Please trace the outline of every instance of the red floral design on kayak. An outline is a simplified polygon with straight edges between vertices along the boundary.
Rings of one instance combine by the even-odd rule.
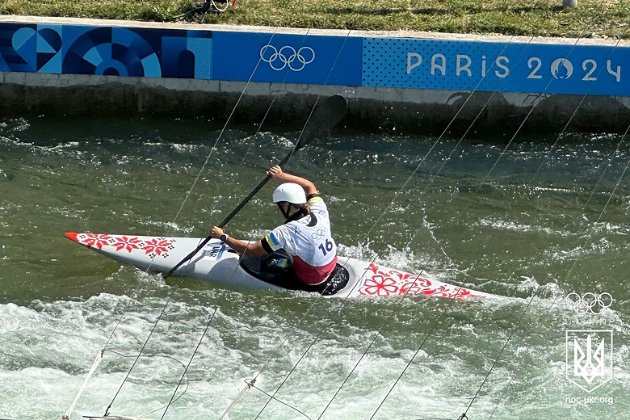
[[[366,278],[360,290],[361,295],[381,296],[400,295],[404,295],[408,293],[416,295],[424,295],[448,298],[453,298],[460,300],[467,298],[480,297],[469,290],[458,286],[441,284],[434,284],[429,279],[403,272],[387,268],[371,263],[366,272]]]
[[[105,246],[109,245],[109,241],[113,238],[106,234],[101,234],[87,233],[83,234],[78,238],[81,243],[89,247],[101,249]]]
[[[113,247],[117,252],[121,252],[125,251],[131,253],[137,250],[143,251],[152,258],[159,255],[165,258],[169,256],[168,251],[172,250],[175,241],[163,238],[154,238],[148,239],[143,237],[120,235],[122,236],[115,235],[88,233],[82,233],[72,237],[72,239],[89,247],[96,248],[106,251],[105,247]]]
[[[116,251],[127,250],[125,251],[131,252],[136,249],[141,249],[143,245],[142,241],[137,237],[120,236],[115,238],[115,242],[111,245],[116,248]]]
[[[173,249],[173,241],[162,238],[155,238],[145,242],[142,248],[145,252],[147,254],[153,257],[159,255],[164,257],[168,257],[168,251]]]
[[[375,275],[368,279],[364,282],[364,286],[360,293],[371,295],[384,296],[388,296],[397,292],[398,288],[396,285],[396,281],[390,277],[385,277],[381,275]]]

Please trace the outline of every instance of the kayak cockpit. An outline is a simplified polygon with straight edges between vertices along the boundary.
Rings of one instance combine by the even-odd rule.
[[[241,258],[239,264],[244,271],[262,281],[289,290],[299,290],[319,293],[326,296],[333,295],[345,287],[350,279],[350,275],[347,269],[342,265],[338,263],[326,281],[317,285],[307,285],[300,281],[294,274],[289,265],[285,264],[285,260],[290,257],[284,253],[280,252],[275,252],[262,257],[245,257]]]

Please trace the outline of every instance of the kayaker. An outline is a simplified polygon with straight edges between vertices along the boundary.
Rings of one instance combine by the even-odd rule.
[[[286,220],[283,224],[270,231],[263,239],[253,242],[237,239],[226,234],[224,230],[216,226],[212,227],[211,236],[222,241],[244,257],[259,257],[261,271],[278,271],[278,268],[287,268],[299,281],[308,286],[322,285],[329,277],[335,268],[337,259],[336,254],[337,248],[331,234],[328,210],[315,185],[310,180],[284,172],[277,164],[266,171],[275,180],[282,182],[273,192],[273,200]]]

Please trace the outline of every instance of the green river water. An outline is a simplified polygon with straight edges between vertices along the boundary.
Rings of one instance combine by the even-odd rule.
[[[0,405],[0,418],[59,418],[69,407],[98,352],[105,347],[104,357],[71,416],[102,415],[113,399],[110,414],[160,419],[175,390],[164,419],[218,419],[235,399],[226,419],[372,418],[457,418],[467,410],[468,419],[630,418],[629,318],[630,314],[630,202],[630,140],[618,135],[517,136],[507,148],[509,137],[467,139],[360,133],[341,129],[297,152],[286,169],[314,180],[327,201],[340,254],[378,262],[413,273],[427,272],[441,280],[498,295],[491,303],[464,303],[415,297],[397,301],[382,299],[343,301],[301,293],[267,293],[217,289],[197,281],[174,279],[166,281],[116,263],[64,239],[64,231],[203,237],[262,179],[266,167],[286,155],[298,133],[259,132],[247,127],[230,128],[219,138],[220,126],[203,120],[92,119],[30,117],[0,121]],[[599,330],[599,337],[611,337],[604,370],[592,378],[573,376],[574,360],[567,344],[576,330]],[[281,221],[270,199],[273,185],[267,185],[226,227],[233,236],[258,238]],[[613,298],[590,313],[578,313],[564,299],[570,293]],[[246,381],[256,377],[256,385],[238,397]],[[125,382],[126,375],[146,341],[146,345]]]

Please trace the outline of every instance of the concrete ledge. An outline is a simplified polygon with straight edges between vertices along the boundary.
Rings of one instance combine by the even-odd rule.
[[[3,99],[0,103],[0,114],[18,116],[25,113],[63,115],[106,115],[199,116],[225,121],[242,93],[243,97],[234,115],[234,123],[258,124],[275,97],[268,119],[284,126],[299,128],[317,97],[341,93],[349,99],[350,112],[346,122],[347,126],[370,130],[404,130],[416,132],[440,133],[457,114],[452,127],[452,134],[463,132],[475,121],[471,133],[512,134],[534,106],[536,111],[527,119],[524,131],[559,131],[576,112],[568,131],[600,131],[603,126],[609,131],[624,132],[630,120],[630,98],[615,98],[602,96],[538,95],[513,93],[467,92],[413,90],[405,89],[234,82],[181,79],[123,78],[113,76],[69,75],[56,75],[29,73],[1,73]]]

